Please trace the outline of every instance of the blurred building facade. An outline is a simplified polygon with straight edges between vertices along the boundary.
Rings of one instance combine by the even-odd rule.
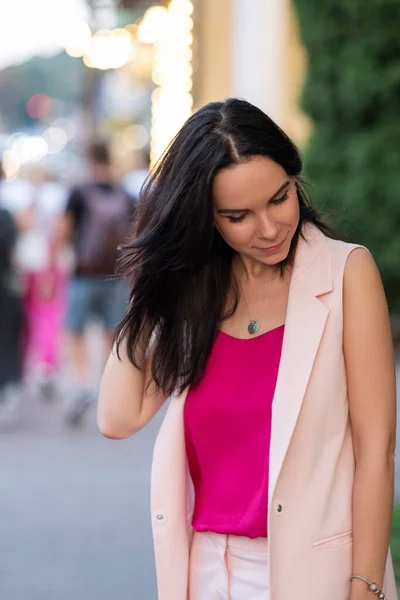
[[[306,53],[301,43],[296,17],[291,0],[210,0],[173,0],[155,3],[144,0],[124,0],[124,6],[143,10],[144,17],[138,26],[142,28],[148,14],[156,6],[166,8],[170,16],[166,23],[159,40],[154,43],[155,48],[152,78],[157,87],[152,96],[152,148],[153,159],[157,158],[174,134],[192,112],[208,102],[234,96],[245,98],[262,109],[285,129],[300,146],[306,141],[311,128],[310,119],[299,109],[299,100],[307,68]],[[178,19],[172,24],[174,16]]]
[[[84,158],[81,151],[89,139],[100,137],[111,139],[120,176],[136,166],[141,155],[149,150],[154,163],[190,114],[207,102],[233,96],[242,97],[257,105],[281,125],[300,146],[304,143],[310,130],[310,120],[299,110],[299,99],[307,68],[306,54],[301,44],[292,0],[87,0],[88,10],[87,22],[75,21],[63,37],[63,52],[48,58],[38,57],[2,72],[0,78],[0,121],[4,124],[0,145],[4,155],[7,179],[17,178],[21,169],[41,162],[57,172],[76,171]],[[74,81],[74,95],[66,81]],[[67,68],[72,75],[64,77]],[[49,85],[59,77],[56,86]],[[17,97],[19,112],[15,110]]]
[[[295,14],[290,0],[220,0],[216,2],[212,0],[199,0],[196,6],[195,33],[197,56],[197,68],[195,72],[194,97],[195,106],[198,107],[209,101],[230,96],[242,97],[256,105],[263,110],[289,133],[297,143],[302,144],[307,137],[310,129],[310,123],[299,107],[299,98],[306,72],[306,54],[301,44]]]

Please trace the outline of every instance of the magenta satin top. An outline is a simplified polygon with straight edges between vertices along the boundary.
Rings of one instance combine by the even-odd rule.
[[[203,379],[198,386],[190,388],[185,405],[185,441],[189,467],[195,490],[195,504],[192,524],[195,530],[251,537],[268,537],[267,525],[269,454],[271,431],[272,404],[280,361],[284,329],[283,325],[261,335],[248,339],[241,339],[219,332],[212,350]]]

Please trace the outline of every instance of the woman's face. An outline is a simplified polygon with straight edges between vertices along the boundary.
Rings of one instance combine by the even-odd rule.
[[[213,188],[214,202],[214,223],[225,242],[243,257],[271,266],[278,264],[288,256],[292,239],[299,222],[299,204],[294,177],[288,176],[282,167],[266,156],[255,156],[246,162],[224,169],[216,175]]]

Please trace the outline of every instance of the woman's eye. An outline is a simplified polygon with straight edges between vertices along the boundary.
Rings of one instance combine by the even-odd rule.
[[[237,223],[242,222],[246,215],[242,215],[238,217],[227,217],[229,218],[229,222],[233,223]]]
[[[286,200],[287,200],[289,194],[288,191],[283,195],[283,196],[272,201],[271,203],[275,205],[278,205],[282,203]]]

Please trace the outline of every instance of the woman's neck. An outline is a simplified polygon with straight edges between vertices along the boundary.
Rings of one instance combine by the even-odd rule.
[[[238,281],[245,281],[249,283],[260,281],[265,283],[277,278],[281,275],[280,265],[266,265],[258,261],[253,260],[247,257],[237,254],[233,260],[233,274]]]

